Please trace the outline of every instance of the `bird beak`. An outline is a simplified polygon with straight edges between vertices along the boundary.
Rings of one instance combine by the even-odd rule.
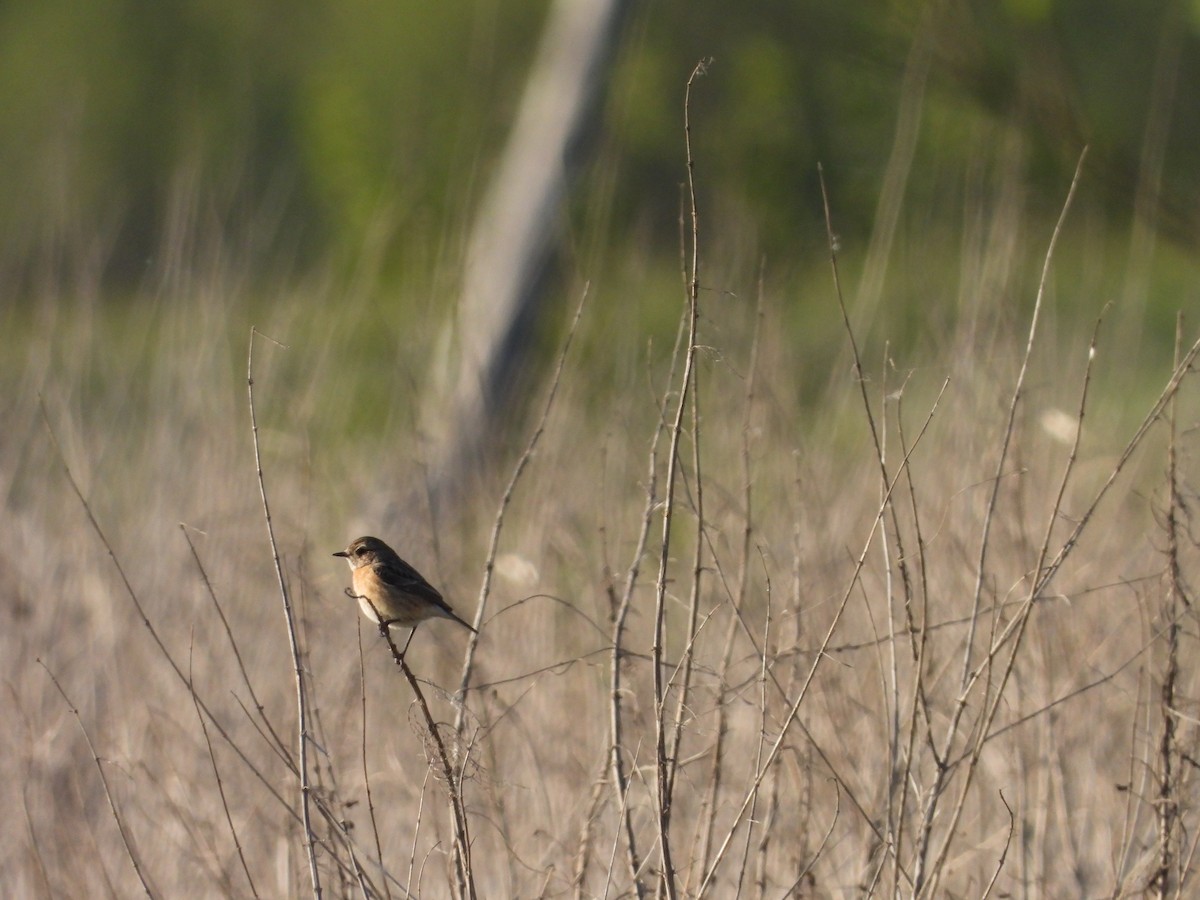
[[[332,554],[335,557],[349,558],[350,554],[346,551],[339,551]]]

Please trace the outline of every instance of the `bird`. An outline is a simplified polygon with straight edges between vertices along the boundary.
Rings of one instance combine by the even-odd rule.
[[[449,618],[477,634],[477,629],[456,614],[438,591],[413,567],[405,561],[383,540],[372,536],[363,536],[352,541],[344,550],[336,552],[332,556],[345,558],[352,571],[352,589],[347,589],[347,594],[357,599],[364,615],[383,630],[395,624],[412,629],[400,657],[405,655],[418,623],[433,618]]]

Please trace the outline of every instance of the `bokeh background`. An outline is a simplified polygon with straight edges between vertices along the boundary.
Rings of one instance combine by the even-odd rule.
[[[412,4],[113,3],[10,5],[3,13],[1,85],[5,97],[0,207],[6,294],[27,307],[46,280],[68,267],[95,266],[114,301],[169,268],[178,239],[189,238],[187,262],[198,267],[219,248],[261,278],[370,265],[389,287],[454,267],[464,229],[506,137],[547,10],[546,3],[474,3],[434,11]],[[591,171],[572,197],[573,224],[617,257],[648,247],[674,261],[682,168],[681,109],[683,82],[697,59],[714,58],[713,76],[696,96],[696,151],[706,208],[727,226],[713,235],[754,246],[780,278],[823,254],[815,163],[823,161],[848,254],[871,233],[894,147],[911,140],[912,161],[905,169],[904,241],[894,260],[905,273],[961,234],[964,208],[1006,146],[1019,156],[1020,183],[1034,212],[1053,216],[1082,146],[1091,146],[1085,203],[1118,248],[1126,243],[1136,209],[1185,258],[1197,235],[1196,13],[1192,4],[1015,0],[999,3],[757,3],[735,16],[716,4],[646,3],[630,12],[594,132]],[[1169,326],[1176,304],[1157,289],[1140,298],[1157,336]],[[907,84],[916,109],[912,136],[896,137]]]
[[[652,699],[646,694],[657,539],[637,556],[655,431],[673,407],[689,233],[683,121],[685,82],[700,59],[712,61],[692,88],[691,137],[700,225],[700,397],[706,466],[685,465],[689,516],[704,483],[708,629],[694,645],[704,671],[683,723],[691,764],[677,830],[697,887],[705,858],[692,821],[732,824],[746,772],[712,786],[722,758],[741,766],[787,710],[753,681],[769,666],[791,687],[821,665],[803,731],[773,773],[776,844],[760,839],[707,890],[728,897],[742,878],[762,896],[906,895],[931,758],[913,762],[913,795],[897,800],[898,736],[916,683],[928,688],[931,732],[951,715],[978,550],[1002,436],[1015,438],[982,590],[998,621],[1036,566],[1042,533],[1061,541],[1114,469],[1120,472],[1021,654],[994,727],[1014,726],[977,761],[940,886],[960,896],[981,896],[1005,846],[1000,886],[1012,896],[1117,896],[1157,885],[1193,890],[1195,672],[1167,664],[1197,631],[1178,591],[1161,581],[1173,508],[1181,514],[1184,584],[1195,584],[1196,385],[1180,393],[1176,495],[1167,488],[1167,430],[1161,421],[1127,463],[1119,455],[1171,376],[1180,314],[1185,349],[1200,315],[1200,4],[1178,0],[647,2],[628,7],[555,229],[555,260],[475,465],[445,497],[430,488],[441,462],[429,421],[455,368],[464,262],[552,10],[548,2],[49,0],[0,4],[0,570],[4,802],[12,811],[0,864],[13,896],[125,896],[138,890],[133,855],[160,896],[279,896],[309,892],[294,777],[262,731],[233,649],[287,746],[296,743],[290,662],[256,479],[245,387],[251,327],[271,337],[255,342],[255,398],[265,478],[287,581],[296,601],[320,726],[321,791],[367,845],[362,772],[374,783],[389,872],[423,896],[449,895],[445,808],[408,721],[409,698],[375,634],[357,631],[337,550],[356,534],[380,531],[471,617],[503,487],[538,420],[572,309],[587,297],[544,438],[509,506],[470,708],[481,767],[471,784],[481,896],[631,895],[633,877],[606,864],[623,814],[605,784],[612,601],[635,558],[643,565],[628,633],[630,805],[653,885]],[[946,381],[902,535],[926,521],[930,658],[911,671],[874,647],[905,620],[891,565],[902,552],[885,533],[845,616],[834,613],[880,502],[879,468],[831,272],[818,164],[828,189],[843,297],[891,464],[898,464]],[[1053,259],[1019,416],[1005,426],[1050,237],[1085,145],[1088,153]],[[431,625],[414,643],[414,669],[452,691],[462,635]],[[95,745],[120,811],[113,816],[77,722],[37,659],[55,672]],[[1090,339],[1101,315],[1083,443],[1072,453]],[[668,613],[669,656],[689,646],[683,586]],[[191,697],[198,694],[231,736],[210,754]],[[1174,805],[1168,867],[1158,852],[1162,784]],[[678,536],[669,569],[685,584],[697,538]],[[880,827],[914,817],[893,858],[881,850]],[[1064,509],[1050,503],[1068,462],[1075,474]],[[830,626],[842,650],[830,664],[815,649]],[[249,874],[236,857],[230,832],[243,836]],[[227,821],[216,779],[236,798]],[[362,750],[360,693],[372,734]],[[707,762],[721,733],[735,747]]]

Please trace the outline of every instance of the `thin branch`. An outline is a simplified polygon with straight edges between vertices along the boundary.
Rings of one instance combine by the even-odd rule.
[[[113,547],[76,481],[52,426],[43,401],[39,398],[41,415],[55,453],[73,493],[78,500],[93,531],[111,560],[129,599],[155,645],[184,689],[191,697],[192,689],[188,677],[179,663],[171,654],[148,615]],[[209,722],[238,758],[255,777],[276,803],[296,822],[303,823],[301,815],[283,796],[246,752],[233,738],[205,701],[197,695],[196,699]],[[317,809],[333,827],[339,839],[348,846],[354,844],[340,819],[324,806],[317,797]],[[316,841],[342,871],[350,869],[333,847],[317,834]],[[292,774],[298,774],[295,766],[269,739],[267,744],[285,764]],[[262,733],[252,715],[246,710],[247,719]]]
[[[40,657],[35,660],[44,669],[75,719],[83,735],[97,769],[109,807],[119,832],[127,856],[147,896],[152,898],[155,896],[149,885],[133,846],[131,837],[127,831],[118,810],[98,754],[77,708],[72,702],[48,665]]]
[[[373,798],[367,757],[368,733],[367,697],[364,655],[362,645],[362,617],[356,617],[358,632],[357,646],[358,652],[361,711],[361,759],[366,797],[378,864],[383,874],[382,878],[386,900],[391,900],[391,894],[388,875],[384,864],[378,822]]]
[[[1162,729],[1159,745],[1158,789],[1155,810],[1158,821],[1157,847],[1158,855],[1157,865],[1150,882],[1150,889],[1161,899],[1169,893],[1173,851],[1180,812],[1180,799],[1177,795],[1179,775],[1175,773],[1178,754],[1176,730],[1178,721],[1173,713],[1180,674],[1179,653],[1182,608],[1186,602],[1180,558],[1180,540],[1182,504],[1178,473],[1177,422],[1178,394],[1167,408],[1168,443],[1167,448],[1167,508],[1164,526],[1166,531],[1167,581],[1163,615],[1167,622],[1166,667],[1160,690],[1160,706]],[[1178,366],[1182,340],[1182,314],[1178,314],[1176,321],[1174,364]],[[1177,885],[1183,885],[1182,872]]]
[[[981,610],[992,524],[994,520],[1004,471],[1013,434],[1018,406],[1023,396],[1024,384],[1040,322],[1041,311],[1056,246],[1081,178],[1088,149],[1085,145],[1081,153],[1065,200],[1062,206],[1045,254],[1024,354],[1010,402],[1007,422],[1002,434],[1000,453],[995,465],[995,473],[984,519],[976,565],[976,580],[972,603],[972,623],[965,644],[960,686],[965,689],[972,667],[973,650],[976,623]]]
[[[1004,846],[994,871],[984,892],[981,896],[981,900],[986,900],[991,895],[1000,874],[1003,869],[1009,849],[1010,849],[1015,828],[1015,817],[1014,812],[1001,791],[999,794],[1001,801],[1004,805],[1009,817],[1009,828]]]
[[[1071,184],[1052,233],[1044,260],[1024,355],[1010,403],[1007,421],[1001,440],[1001,448],[985,514],[976,567],[976,582],[972,603],[972,613],[964,651],[959,696],[951,715],[940,749],[933,749],[937,764],[936,774],[928,790],[915,845],[917,861],[914,876],[914,894],[922,894],[928,884],[934,887],[940,873],[939,866],[948,851],[953,829],[944,842],[933,866],[927,869],[934,822],[951,770],[946,764],[946,759],[961,727],[973,686],[983,673],[991,674],[993,660],[1004,640],[992,641],[992,649],[982,666],[972,671],[973,647],[978,620],[980,616],[991,530],[998,503],[1001,480],[1015,428],[1016,417],[1040,320],[1040,314],[1056,246],[1080,180],[1087,151],[1086,146],[1080,156]],[[1027,621],[1027,608],[1025,616],[1019,612],[1010,625]],[[973,764],[968,764],[966,787],[972,782]],[[980,728],[980,736],[986,735],[988,726],[985,722]],[[997,690],[994,696],[999,699],[1003,690]],[[1015,663],[1015,648],[1009,664]],[[977,741],[975,745],[980,752],[983,745]]]
[[[679,665],[682,677],[677,696],[676,710],[667,755],[668,765],[667,796],[673,796],[680,746],[683,738],[684,722],[689,705],[695,656],[695,645],[698,633],[700,598],[704,565],[705,530],[703,481],[701,465],[700,418],[697,375],[694,371],[691,395],[692,461],[695,484],[693,506],[697,530],[691,574],[691,584],[687,606],[686,645]],[[669,685],[674,683],[674,674]]]
[[[606,784],[606,775],[609,766],[608,755],[606,752],[600,767],[600,773],[594,782],[587,809],[584,813],[581,827],[572,880],[576,900],[582,900],[584,894],[583,889],[591,856],[594,827],[598,819]]]
[[[255,336],[262,334],[252,327],[249,344],[247,378],[249,409],[251,423],[256,474],[273,562],[286,624],[295,677],[298,715],[298,763],[301,794],[301,810],[310,875],[314,897],[320,900],[322,891],[316,856],[316,838],[311,821],[308,755],[309,724],[305,682],[295,616],[281,562],[275,537],[262,465],[254,395],[253,364]],[[261,335],[272,343],[283,346],[269,337]]]
[[[1059,482],[1059,487],[1047,518],[1044,536],[1039,549],[1030,588],[1020,609],[992,644],[979,670],[970,677],[966,691],[957,700],[956,715],[960,715],[972,686],[984,675],[990,680],[995,662],[1000,656],[1000,649],[1008,644],[1010,648],[995,685],[984,687],[984,709],[975,727],[975,736],[956,804],[949,818],[949,825],[930,875],[929,894],[936,895],[940,877],[977,768],[988,733],[1004,700],[1005,689],[1011,677],[1037,597],[1046,588],[1064,557],[1052,567],[1046,567],[1045,562],[1049,554],[1054,529],[1060,518],[1067,488],[1074,470],[1082,437],[1089,389],[1101,320],[1098,318],[1089,348],[1080,395],[1076,433]],[[953,735],[948,733],[944,753],[948,753]],[[1078,529],[1067,543],[1072,546],[1079,533]],[[1080,524],[1090,519],[1090,513]],[[922,832],[928,837],[929,830]]]
[[[211,766],[219,794],[225,818],[233,840],[239,860],[247,879],[251,893],[256,898],[260,897],[249,869],[241,843],[229,809],[226,793],[207,726],[196,694],[193,688],[191,694],[198,721],[202,730]],[[189,681],[193,679],[191,646],[189,644]]]
[[[698,218],[694,180],[694,165],[691,148],[690,101],[693,82],[707,71],[708,60],[703,60],[695,66],[687,82],[684,101],[684,124],[688,190],[692,217],[692,250],[688,296],[688,329],[679,394],[674,420],[671,426],[663,509],[662,540],[656,584],[655,611],[652,651],[655,723],[656,727],[655,759],[656,763],[657,817],[663,886],[668,900],[676,899],[676,874],[671,856],[670,823],[672,801],[671,786],[671,765],[667,751],[663,670],[664,630],[667,580],[676,485],[680,465],[679,450],[689,391],[693,384],[697,339],[699,279],[698,264]]]
[[[756,774],[760,768],[768,731],[768,716],[767,673],[769,662],[766,648],[770,646],[772,618],[772,597],[770,580],[768,575],[765,590],[765,620],[763,630],[763,652],[760,659],[759,671],[759,721],[754,760],[751,771]],[[753,796],[748,815],[749,825],[746,830],[741,859],[738,867],[736,896],[740,897],[748,864],[755,823],[757,819],[757,810],[759,787],[754,785],[751,792]]]
[[[199,572],[207,593],[217,613],[237,663],[241,676],[260,719],[270,735],[270,741],[289,768],[296,770],[296,765],[285,743],[265,714],[265,706],[259,699],[246,669],[239,646],[233,634],[231,627],[189,533],[188,526],[181,522],[179,527]]]
[[[827,829],[818,847],[785,896],[793,896],[797,895],[801,885],[823,853],[831,836],[839,816],[841,799],[840,790],[835,793],[836,800],[834,812]],[[838,782],[834,781],[835,790]]]
[[[580,321],[590,286],[585,284],[572,321],[561,349],[543,410],[537,425],[517,463],[502,495],[492,529],[476,611],[472,624],[473,632],[466,647],[457,697],[463,699],[469,687],[482,624],[491,590],[491,585],[505,513],[513,497],[517,484],[530,461],[544,431],[560,385],[566,359]],[[461,734],[464,724],[465,707],[456,703],[455,732]]]
[[[452,766],[443,738],[418,682],[405,660],[403,651],[399,649],[391,636],[388,622],[372,605],[372,610],[380,624],[380,631],[387,643],[394,660],[408,681],[424,717],[426,726],[436,748],[438,759],[450,798],[451,813],[455,831],[455,870],[460,896],[474,900],[477,896],[470,856],[470,845],[465,807],[461,792],[461,771]]]
[[[135,591],[126,572],[81,490],[66,460],[43,403],[41,403],[41,414],[51,442],[72,491],[80,503],[91,527],[112,561],[126,593],[154,643],[185,690],[191,695],[192,689],[186,674],[167,648]],[[300,815],[268,780],[264,774],[229,733],[205,702],[197,696],[197,700],[209,721],[242,762],[255,776],[276,802],[296,821],[302,821]],[[287,764],[290,771],[297,772],[294,765],[282,753],[279,757]],[[322,840],[322,845],[337,859],[336,855]],[[253,719],[247,710],[247,718]],[[268,746],[273,746],[271,742],[267,741]]]
[[[810,668],[798,694],[793,698],[789,697],[789,708],[779,727],[779,732],[763,764],[746,793],[730,827],[697,892],[697,897],[702,896],[710,885],[739,824],[746,815],[753,798],[753,792],[761,783],[784,745],[788,733],[793,724],[797,724],[798,715],[822,660],[827,656],[826,651],[858,581],[882,519],[886,514],[890,497],[910,458],[920,444],[937,410],[943,393],[939,393],[911,448],[903,459],[878,508],[846,588],[843,593]],[[884,839],[878,827],[858,801],[847,791],[849,797],[878,838]],[[819,745],[809,736],[822,761],[834,772],[832,763]],[[809,731],[800,722],[798,726],[807,736]],[[839,783],[845,790],[845,783],[839,779]],[[776,683],[782,693],[782,687]]]
[[[660,416],[650,448],[646,496],[638,537],[621,598],[614,603],[610,665],[609,717],[610,733],[610,762],[613,786],[617,794],[617,802],[626,840],[626,858],[635,893],[640,900],[644,897],[644,889],[639,878],[641,866],[632,819],[632,812],[628,800],[629,784],[622,753],[623,743],[623,724],[622,706],[624,691],[622,672],[622,660],[626,653],[623,648],[625,628],[642,561],[646,551],[654,512],[658,505],[657,486],[657,467],[658,445],[664,430],[664,423]]]
[[[749,584],[750,553],[754,531],[751,451],[750,447],[753,411],[755,406],[761,333],[764,314],[764,262],[760,264],[754,327],[747,370],[746,389],[742,402],[743,412],[740,447],[742,483],[742,501],[744,516],[738,566],[737,583],[733,604],[735,611],[743,607]],[[728,673],[731,665],[735,639],[739,625],[739,617],[735,615],[729,619],[718,675],[716,736],[714,742],[705,811],[697,826],[702,830],[700,854],[693,854],[700,877],[706,871],[710,857],[723,778],[725,746],[729,729],[729,706],[725,701],[729,694]],[[762,655],[765,660],[765,646]]]

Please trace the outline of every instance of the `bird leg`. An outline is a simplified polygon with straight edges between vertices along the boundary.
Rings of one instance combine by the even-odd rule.
[[[400,654],[401,660],[405,657],[409,646],[415,634],[416,626],[414,625],[411,629],[409,634],[408,639],[405,644],[403,649]]]
[[[356,600],[365,600],[375,617],[381,634],[391,645],[389,629],[391,625],[400,623],[399,619],[385,619],[370,598],[354,593],[351,588],[345,588],[345,595]],[[397,660],[398,663],[402,661],[415,634],[416,626],[413,625],[403,649],[399,653]]]

